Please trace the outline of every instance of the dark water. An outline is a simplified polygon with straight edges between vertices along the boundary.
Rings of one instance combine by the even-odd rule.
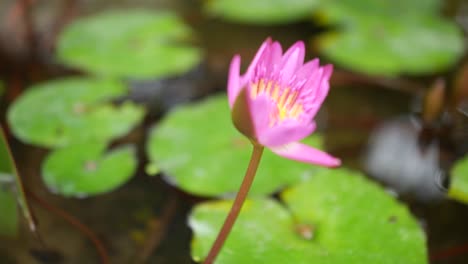
[[[146,160],[143,149],[148,129],[172,106],[217,92],[224,91],[228,64],[233,54],[240,53],[246,63],[265,38],[270,35],[287,46],[299,39],[307,40],[320,29],[306,23],[271,27],[237,25],[203,17],[197,1],[142,1],[101,1],[83,0],[77,8],[79,16],[119,7],[169,8],[177,10],[196,30],[197,36],[194,42],[205,49],[205,61],[186,76],[161,81],[131,82],[132,90],[130,97],[149,106],[151,113],[144,123],[118,142],[136,142],[139,147],[141,165],[136,176],[126,185],[111,193],[84,199],[66,199],[48,192],[40,180],[40,165],[48,151],[26,145],[13,139],[13,148],[20,172],[29,188],[47,202],[63,209],[77,218],[94,231],[107,247],[112,263],[135,263],[138,259],[147,258],[148,263],[192,263],[189,254],[191,233],[186,224],[188,211],[200,199],[178,191],[157,177],[149,177],[142,171]],[[372,79],[338,69],[333,78],[330,94],[318,118],[319,127],[326,132],[327,150],[343,159],[346,166],[368,171],[382,183],[395,191],[399,191],[401,200],[407,203],[427,233],[429,251],[433,254],[468,244],[468,206],[444,198],[444,185],[449,176],[446,170],[461,153],[466,153],[462,146],[467,139],[466,129],[458,133],[463,136],[452,139],[447,133],[429,137],[428,144],[418,144],[422,129],[416,118],[421,100],[421,86],[428,85],[434,76],[410,80],[418,85],[402,87],[400,80]],[[0,238],[0,263],[99,263],[96,250],[85,236],[59,217],[46,210],[37,203],[31,201],[37,220],[43,245],[23,226],[18,240]],[[2,102],[2,122],[6,107],[24,87],[37,81],[71,73],[46,58],[37,58],[31,62],[22,52],[21,47],[12,47],[3,33],[1,60],[12,63],[1,67],[1,77],[19,92],[10,92]],[[41,1],[36,10],[38,30],[46,31],[51,22],[51,13],[55,12],[60,1]],[[451,257],[445,257],[432,263],[468,263],[468,252]],[[151,233],[163,237],[154,251],[146,252],[149,242],[147,235]],[[0,4],[0,14],[4,14],[13,1]],[[456,121],[466,127],[467,117],[462,115]],[[458,12],[451,6],[447,11],[453,15]],[[366,159],[366,153],[371,153],[375,160]],[[405,153],[405,156],[395,157],[395,153]],[[19,50],[15,56],[11,55],[11,50]],[[447,1],[457,6],[458,1]]]

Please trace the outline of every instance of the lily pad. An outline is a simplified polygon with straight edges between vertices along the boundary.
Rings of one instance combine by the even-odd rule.
[[[308,263],[327,264],[359,264],[363,263],[392,264],[396,263],[417,264],[428,263],[425,244],[426,238],[417,222],[410,214],[407,209],[377,185],[369,181],[357,173],[344,169],[333,170],[321,169],[320,173],[282,194],[285,205],[270,199],[248,200],[244,205],[238,220],[234,226],[216,261],[217,264],[252,263],[287,263],[304,264]],[[195,207],[190,216],[189,223],[194,232],[194,238],[192,242],[192,255],[194,260],[199,261],[205,257],[219,230],[231,206],[232,201],[214,201],[203,203]]]
[[[468,156],[465,157],[456,162],[451,171],[451,182],[448,194],[448,196],[454,199],[468,204]]]
[[[200,50],[184,42],[192,35],[191,29],[175,14],[170,12],[155,12],[147,10],[114,10],[78,20],[66,27],[59,39],[57,52],[60,60],[66,64],[79,69],[99,75],[136,78],[150,78],[170,76],[185,73],[200,62],[201,56]]]
[[[443,2],[439,0],[415,0],[411,1],[401,0],[386,1],[376,0],[330,0],[328,1],[323,1],[320,6],[322,13],[329,22],[340,23],[352,22],[363,17],[373,17],[387,19],[391,18],[396,19],[412,17],[419,17],[434,16],[439,14]]]
[[[23,141],[29,143],[47,147],[64,146],[76,142],[99,141],[108,141],[127,134],[143,117],[144,109],[129,101],[117,106],[108,101],[125,95],[127,89],[121,82],[108,80],[99,80],[79,78],[69,78],[43,83],[32,87],[19,98],[10,108],[8,114],[8,120],[14,134]]]
[[[237,22],[259,24],[278,24],[292,22],[300,20],[312,15],[312,13],[319,3],[319,1],[315,0],[257,0],[253,1],[245,0],[213,0],[209,1],[205,1],[205,8],[206,12],[212,15],[221,17],[227,20]]]
[[[0,185],[0,213],[1,211],[0,218],[0,235],[8,236],[13,237],[17,235],[18,229],[18,211],[16,201],[14,194],[10,191],[3,189]],[[0,184],[1,185],[1,181]]]
[[[111,151],[105,154],[106,144],[101,142],[88,142],[69,146],[56,150],[49,155],[43,164],[42,171],[43,180],[49,189],[64,196],[82,197],[99,194],[111,191],[124,184],[133,174],[137,165],[134,148],[128,146],[119,148]]]
[[[202,196],[215,196],[237,192],[246,170],[251,154],[251,145],[248,140],[237,131],[232,124],[230,111],[228,105],[226,95],[209,98],[204,101],[178,108],[172,112],[152,130],[147,148],[150,161],[158,168],[167,173],[167,180],[185,191]],[[317,167],[281,158],[267,150],[265,150],[250,193],[252,195],[260,195],[269,194],[278,190],[283,187],[297,182],[312,175]],[[305,140],[305,143],[321,148],[322,138],[316,134]]]
[[[321,52],[331,60],[340,65],[361,72],[369,74],[395,75],[401,73],[420,74],[441,71],[451,66],[460,58],[464,51],[463,35],[459,28],[453,23],[438,17],[413,17],[405,19],[400,16],[356,16],[356,18],[346,23],[343,29],[339,32],[328,33],[322,36],[319,40]]]
[[[455,64],[464,52],[464,44],[462,31],[451,21],[446,20],[440,16],[441,0],[392,1],[364,0],[355,1],[349,0],[331,0],[323,3],[320,8],[320,14],[325,23],[340,26],[342,31],[324,34],[319,40],[322,53],[330,59],[338,64],[351,69],[369,74],[394,75],[402,73],[419,74],[430,73],[440,71]]]

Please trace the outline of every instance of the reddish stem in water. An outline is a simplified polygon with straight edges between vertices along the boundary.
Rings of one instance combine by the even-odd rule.
[[[238,216],[252,184],[263,153],[264,147],[253,143],[253,150],[251,158],[245,176],[228,215],[215,241],[204,262],[204,264],[212,264],[216,258],[225,242]]]
[[[468,243],[462,245],[456,246],[443,250],[430,254],[430,260],[433,261],[437,261],[447,259],[451,257],[460,256],[458,255],[466,254],[468,251]]]
[[[45,200],[38,196],[30,190],[26,189],[26,194],[30,197],[41,206],[46,209],[46,210],[55,214],[62,218],[74,227],[78,229],[82,233],[93,243],[99,255],[102,264],[108,264],[110,263],[107,251],[104,246],[94,232],[90,230],[87,226],[81,223],[80,221],[63,210],[49,203]]]

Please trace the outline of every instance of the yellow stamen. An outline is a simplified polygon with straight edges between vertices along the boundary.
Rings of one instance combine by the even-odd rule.
[[[251,83],[251,97],[255,99],[258,93],[258,85],[257,83],[253,83],[252,85]]]
[[[298,104],[294,104],[290,111],[290,115],[295,119],[297,119],[302,112],[303,112],[303,108],[302,105]]]
[[[278,99],[280,86],[276,84],[275,83],[273,91],[271,96],[273,100],[277,101]]]
[[[291,101],[292,103],[295,98],[297,94],[297,92],[292,92],[294,93],[290,93],[287,98],[287,99],[284,104],[284,107],[287,107],[291,105]]]
[[[276,104],[276,111],[270,113],[270,119],[269,123],[271,127],[272,126],[281,121],[285,119],[297,119],[303,112],[303,106],[299,103],[297,101],[299,94],[297,91],[293,91],[288,87],[282,89],[279,84],[272,81],[267,82],[263,79],[260,79],[259,82],[251,84],[251,96],[254,100],[259,94],[264,94],[273,100]]]
[[[271,81],[270,80],[267,84],[265,92],[269,95],[271,95],[271,89],[273,85],[273,82]]]
[[[263,80],[264,79],[261,79],[258,86],[258,92],[259,94],[264,92],[265,88],[265,84]]]
[[[288,95],[290,90],[289,88],[285,88],[281,96],[278,101],[278,106],[282,108],[284,107],[284,103],[287,95]]]

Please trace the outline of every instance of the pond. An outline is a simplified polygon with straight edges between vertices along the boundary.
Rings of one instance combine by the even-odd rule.
[[[317,130],[306,142],[341,159],[343,169],[333,170],[347,175],[337,175],[319,167],[283,160],[266,150],[246,207],[258,209],[241,214],[238,232],[228,249],[245,250],[247,258],[227,252],[218,263],[315,263],[315,258],[331,263],[391,263],[402,261],[414,263],[466,263],[468,256],[468,189],[459,175],[466,173],[468,142],[468,64],[465,53],[468,13],[468,4],[463,1],[415,1],[401,9],[402,0],[388,5],[376,0],[357,1],[355,6],[350,1],[328,6],[320,1],[238,1],[139,0],[99,1],[8,1],[0,3],[0,98],[1,120],[22,180],[38,232],[31,232],[27,218],[18,217],[17,235],[9,236],[0,233],[0,263],[196,263],[207,253],[205,228],[227,214],[226,204],[218,200],[233,198],[249,160],[250,142],[232,128],[226,91],[231,59],[239,53],[243,74],[261,44],[269,37],[280,42],[284,51],[299,40],[305,41],[307,61],[319,56],[321,65],[334,63],[329,93],[315,119]],[[290,240],[275,224],[285,218],[296,224],[292,233],[305,241]],[[385,219],[409,232],[395,233],[394,229],[376,228],[376,215],[389,213]],[[14,196],[20,195],[12,180],[4,180],[0,169],[0,195],[10,189]],[[337,234],[349,234],[347,238],[326,236],[327,224],[337,221]],[[294,253],[308,250],[306,242],[321,241],[310,250],[319,255]],[[273,253],[283,247],[293,253],[286,256]],[[250,246],[256,238],[266,234],[268,238],[259,238],[260,246]],[[333,253],[356,250],[362,251],[355,255]],[[0,205],[0,218],[6,218],[6,209]],[[245,220],[250,216],[259,219],[258,223]],[[414,257],[405,247],[417,250]],[[102,20],[84,20],[102,15]],[[385,17],[399,17],[398,23]],[[315,217],[314,224],[303,220]]]

